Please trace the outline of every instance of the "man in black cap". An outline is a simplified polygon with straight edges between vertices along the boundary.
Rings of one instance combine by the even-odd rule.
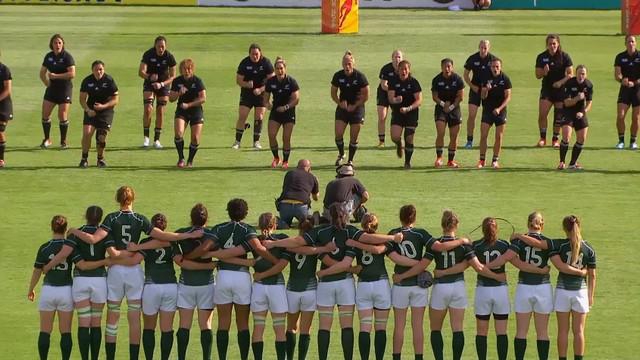
[[[353,165],[349,164],[340,165],[336,170],[337,174],[336,179],[331,181],[327,185],[323,202],[324,208],[323,217],[329,218],[328,213],[329,206],[342,206],[354,217],[355,221],[360,222],[362,218],[367,211],[363,205],[369,198],[369,193],[361,182],[354,177],[355,173]]]

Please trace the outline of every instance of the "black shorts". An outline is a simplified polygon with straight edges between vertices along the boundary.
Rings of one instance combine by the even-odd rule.
[[[566,115],[561,123],[561,126],[570,126],[576,130],[577,131],[584,129],[588,127],[588,121],[587,117],[582,117],[584,118],[578,119],[576,118],[575,114],[566,114]]]
[[[61,104],[72,104],[72,87],[68,86],[60,88],[56,87],[56,88],[50,86],[46,88],[44,96],[44,100],[48,101],[52,103],[60,105]]]
[[[390,105],[388,97],[388,92],[383,90],[380,86],[377,89],[377,106],[389,107]]]
[[[617,102],[619,104],[624,104],[628,106],[636,107],[640,105],[639,87],[637,86],[630,88],[621,86],[619,92]]]
[[[192,126],[199,124],[203,124],[204,122],[203,112],[201,108],[188,109],[186,110],[178,108],[176,109],[174,118],[176,119],[179,118],[183,120],[188,124]]]
[[[113,111],[102,111],[104,112],[96,113],[96,117],[89,117],[85,111],[83,121],[83,125],[90,125],[97,129],[101,129],[110,130],[113,121],[114,113]]]
[[[290,109],[283,112],[278,112],[274,109],[270,111],[269,116],[269,120],[275,121],[276,122],[280,124],[285,124],[290,123],[295,124],[296,120],[295,108],[290,108]]]
[[[420,109],[416,109],[408,113],[403,114],[398,111],[393,111],[391,118],[391,125],[397,125],[403,127],[417,127],[418,125],[419,112],[417,111]]]
[[[564,98],[565,98],[564,94],[564,90],[561,88],[552,88],[554,87],[549,88],[543,87],[542,89],[541,87],[540,98],[542,100],[546,100],[552,102],[552,103],[563,102]]]
[[[146,80],[145,80],[143,84],[143,92],[152,92],[153,94],[156,98],[161,97],[168,97],[170,92],[170,86],[160,87],[162,88],[155,90],[152,86],[150,81]]]
[[[483,110],[481,122],[491,125],[499,126],[504,125],[507,121],[507,110],[505,109],[498,115],[493,114],[493,109],[482,108]]]
[[[0,121],[9,121],[13,119],[13,113],[12,102],[10,98],[11,97],[8,97],[1,101],[0,102]]]
[[[468,104],[479,106],[481,105],[481,98],[480,94],[473,91],[474,90],[469,89]]]
[[[243,88],[241,89],[239,105],[247,107],[251,109],[255,107],[258,108],[265,107],[262,95],[257,95],[253,94],[252,89],[247,89]]]
[[[454,127],[460,125],[462,122],[462,116],[460,106],[458,106],[448,113],[445,113],[443,109],[440,105],[436,105],[434,112],[434,119],[437,123],[437,121],[442,121],[446,122],[449,127]]]
[[[336,107],[335,114],[335,120],[344,122],[348,124],[363,124],[364,122],[365,108],[362,106],[352,112],[348,112],[340,107]]]

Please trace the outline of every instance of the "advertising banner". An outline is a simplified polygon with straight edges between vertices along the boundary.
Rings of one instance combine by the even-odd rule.
[[[358,0],[322,0],[322,33],[358,33]]]
[[[177,5],[186,6],[194,6],[198,5],[198,0],[0,0],[0,4],[68,4],[72,5],[93,4],[130,5],[143,5],[166,6],[173,6]]]
[[[622,16],[622,33],[629,35],[636,35],[640,34],[640,0],[622,0],[621,12]]]
[[[358,8],[446,8],[452,6],[469,9],[474,7],[471,0],[358,0]],[[260,7],[292,7],[315,8],[321,7],[324,0],[199,0],[198,3],[201,6],[237,6]]]

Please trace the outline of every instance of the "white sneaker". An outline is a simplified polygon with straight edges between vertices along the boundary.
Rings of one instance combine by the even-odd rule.
[[[617,149],[624,149],[624,142],[619,142],[616,146]]]
[[[160,144],[159,140],[155,140],[153,145],[155,149],[162,149],[163,147],[161,143]]]
[[[239,141],[235,141],[231,148],[233,149],[237,149],[236,150],[240,148],[241,143]]]
[[[639,148],[637,143],[635,142],[633,143],[631,143],[630,148],[630,149],[635,150],[637,150]]]
[[[262,149],[262,147],[259,141],[255,141],[253,144],[253,148],[258,150]]]
[[[144,138],[142,146],[146,148],[147,146],[148,148],[150,144],[150,140],[149,137],[144,137]]]

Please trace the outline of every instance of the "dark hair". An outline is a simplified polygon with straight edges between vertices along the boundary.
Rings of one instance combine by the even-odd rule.
[[[415,206],[411,204],[407,205],[405,205],[400,208],[399,216],[401,223],[407,225],[412,224],[416,222],[416,217],[417,211]]]
[[[151,218],[151,222],[153,226],[163,231],[166,229],[167,225],[167,219],[165,215],[161,213],[157,213]]]
[[[116,201],[122,206],[128,205],[132,204],[135,199],[135,193],[133,189],[131,187],[127,186],[122,186],[117,190],[116,195]]]
[[[261,236],[266,238],[270,235],[272,230],[277,224],[277,219],[274,214],[270,212],[266,212],[261,214],[258,219],[258,226],[261,231]]]
[[[495,218],[491,217],[486,217],[482,222],[482,228],[483,236],[484,240],[491,244],[495,243],[498,238],[498,226]]]
[[[262,53],[261,46],[256,43],[252,43],[249,47],[249,52],[250,54],[252,50],[256,49],[260,51],[260,53]]]
[[[101,207],[94,205],[87,207],[85,214],[85,218],[88,224],[94,226],[98,226],[100,222],[102,219],[103,214],[103,210]]]
[[[53,44],[54,40],[58,39],[62,40],[63,44],[63,48],[62,48],[64,51],[64,47],[65,41],[61,35],[59,34],[55,34],[50,38],[49,45],[50,50],[53,50]]]
[[[313,221],[308,218],[299,224],[299,235],[302,235],[312,229],[314,226]]]
[[[154,41],[154,47],[158,42],[163,41],[166,43],[167,43],[167,38],[162,35],[160,35],[156,37]]]
[[[91,65],[91,67],[92,71],[94,67],[98,65],[102,65],[104,67],[105,65],[103,61],[99,60],[95,60]]]
[[[562,48],[559,35],[554,33],[549,33],[551,34],[548,34],[545,41],[545,45],[548,44],[549,40],[555,39],[558,43],[558,48],[556,52],[553,56],[553,59],[561,66],[563,65]]]
[[[441,66],[446,65],[444,64],[450,63],[452,65],[454,64],[453,60],[449,58],[445,58],[441,60]]]
[[[54,215],[51,221],[51,230],[56,234],[65,234],[66,232],[68,223],[66,217],[62,215]]]
[[[342,230],[347,226],[349,214],[343,207],[342,203],[334,203],[329,206],[330,220],[331,224],[337,229]]]
[[[208,211],[206,207],[201,203],[196,203],[192,208],[190,214],[191,224],[198,227],[203,226],[207,223],[208,217]]]
[[[498,57],[496,57],[491,61],[494,62],[500,62],[501,66],[502,64],[502,59]]]
[[[248,205],[246,201],[242,199],[236,198],[229,201],[227,205],[227,211],[230,219],[233,221],[239,222],[245,219],[248,214]]]

